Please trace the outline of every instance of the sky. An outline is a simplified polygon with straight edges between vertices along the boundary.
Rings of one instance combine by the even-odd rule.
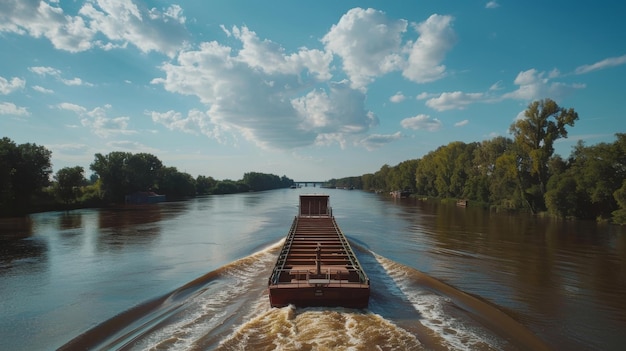
[[[374,173],[384,166],[418,158],[454,141],[479,142],[499,136],[511,137],[509,128],[532,101],[548,98],[578,113],[579,119],[555,145],[556,153],[566,158],[580,139],[587,145],[616,141],[615,133],[626,133],[626,2],[611,0],[590,1],[548,0],[369,1],[139,0],[1,0],[0,5],[0,137],[8,137],[17,144],[34,143],[51,150],[53,170],[81,165],[87,178],[95,155],[117,151],[154,154],[167,166],[197,176],[237,180],[248,172],[270,173],[300,181],[317,181]]]

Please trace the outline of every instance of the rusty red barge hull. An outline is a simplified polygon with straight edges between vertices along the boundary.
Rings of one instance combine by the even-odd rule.
[[[367,308],[370,292],[370,282],[343,233],[336,222],[329,204],[329,195],[301,195],[299,213],[295,218],[283,245],[268,283],[270,303],[272,307],[283,307],[291,304],[300,307],[313,307],[317,306],[359,308]]]

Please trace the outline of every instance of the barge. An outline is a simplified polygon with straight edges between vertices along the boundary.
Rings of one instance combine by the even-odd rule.
[[[329,204],[329,195],[300,195],[300,203],[298,213],[295,217],[279,254],[268,283],[270,303],[272,307],[283,307],[291,304],[298,307],[333,307],[364,308],[368,306],[370,291],[370,281],[356,257],[345,236],[337,224]]]

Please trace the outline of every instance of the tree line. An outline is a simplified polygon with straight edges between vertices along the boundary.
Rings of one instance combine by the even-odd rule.
[[[79,166],[62,168],[52,177],[51,152],[44,147],[29,143],[18,145],[9,138],[5,137],[0,140],[0,209],[0,215],[6,216],[55,209],[61,209],[124,203],[126,196],[133,193],[150,191],[166,196],[169,200],[212,194],[227,194],[289,187],[295,182],[288,177],[256,172],[245,173],[241,180],[217,180],[212,177],[200,175],[194,178],[188,173],[179,171],[174,167],[165,166],[155,155],[147,153],[111,152],[105,155],[98,153],[89,167],[93,173],[89,179],[85,178],[85,169]]]
[[[466,199],[502,210],[524,210],[534,213],[547,213],[564,218],[607,220],[626,225],[626,134],[617,132],[615,142],[587,146],[580,140],[566,160],[554,152],[554,143],[559,139],[568,137],[567,127],[573,127],[579,116],[573,109],[562,108],[549,98],[530,103],[521,118],[517,119],[510,127],[511,138],[501,136],[480,142],[467,143],[456,141],[440,147],[418,159],[404,161],[395,166],[384,165],[376,172],[359,176],[332,180],[333,185],[342,186],[351,185],[361,189],[378,191],[409,190],[417,196],[424,197]]]
[[[345,178],[329,180],[325,185],[379,191],[408,190],[420,197],[452,198],[465,199],[503,210],[525,210],[535,213],[546,212],[560,217],[605,220],[626,224],[626,134],[617,132],[615,142],[587,146],[580,140],[566,160],[554,153],[554,143],[568,134],[567,127],[573,127],[579,116],[573,109],[562,108],[549,98],[530,103],[522,116],[510,126],[511,138],[501,136],[480,142],[465,143],[456,141],[440,147],[418,159],[404,161],[395,166],[384,165],[376,172]],[[82,167],[67,167],[57,171],[52,180],[51,152],[44,147],[29,143],[18,145],[5,136],[0,142],[0,214],[14,214],[43,210],[63,204],[67,206],[91,206],[124,202],[124,196],[136,191],[154,191],[171,199],[207,194],[225,194],[288,187],[295,183],[287,177],[253,172],[244,174],[241,180],[219,180],[201,175],[195,178],[172,167],[165,166],[156,156],[145,153],[112,152],[106,155],[96,154],[90,168],[93,174],[87,181]]]

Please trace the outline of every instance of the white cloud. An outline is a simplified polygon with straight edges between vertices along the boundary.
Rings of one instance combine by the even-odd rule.
[[[128,126],[130,118],[124,116],[111,118],[107,116],[107,111],[111,109],[111,105],[106,105],[102,107],[97,107],[90,111],[86,108],[82,106],[70,103],[61,103],[56,106],[57,108],[74,112],[80,117],[80,122],[82,126],[91,130],[91,132],[102,138],[108,138],[115,135],[124,135],[135,134],[136,131],[129,129]]]
[[[454,110],[462,110],[475,103],[492,103],[508,99],[512,99],[528,101],[549,97],[556,100],[578,89],[584,88],[585,84],[569,84],[558,82],[553,82],[552,80],[561,76],[559,70],[555,69],[548,72],[540,72],[535,69],[528,69],[530,70],[520,72],[514,80],[514,84],[518,86],[518,89],[501,95],[495,95],[495,91],[503,89],[500,81],[495,83],[489,88],[489,92],[469,93],[458,91],[441,93],[437,95],[430,93],[422,93],[417,96],[417,100],[422,100],[427,99],[426,105],[438,111]]]
[[[454,124],[455,127],[461,127],[466,125],[469,124],[469,120],[465,119],[465,120],[460,121]]]
[[[424,92],[421,93],[416,96],[417,101],[418,100],[423,100],[437,96],[437,94],[430,93]]]
[[[36,85],[32,87],[32,89],[41,93],[46,94],[50,94],[54,93],[54,91],[50,89],[45,88],[38,85]]]
[[[338,55],[343,61],[343,69],[349,78],[353,89],[364,89],[376,77],[401,68],[404,62],[400,55],[402,34],[406,32],[407,24],[406,20],[390,20],[383,12],[373,9],[353,8],[343,15],[337,24],[333,25],[331,29],[322,39],[326,49]]]
[[[421,114],[414,117],[406,118],[401,121],[401,126],[406,129],[419,130],[437,131],[442,127],[442,123],[436,118],[431,118],[429,115]]]
[[[292,104],[294,108],[298,113],[302,120],[300,127],[306,130],[316,133],[339,133],[343,135],[357,134],[366,132],[370,127],[377,124],[378,120],[375,115],[364,108],[366,96],[361,91],[352,89],[346,81],[330,84],[328,93],[321,89],[312,91],[303,97],[293,99]]]
[[[626,55],[617,57],[613,57],[605,59],[590,65],[586,65],[580,66],[575,69],[575,74],[584,74],[598,70],[617,66],[621,65],[626,64]]]
[[[435,14],[430,16],[427,20],[414,26],[416,30],[420,35],[418,39],[413,43],[406,46],[409,53],[408,63],[403,72],[403,76],[415,82],[420,83],[432,82],[444,77],[446,66],[441,64],[446,54],[452,47],[456,41],[456,36],[451,26],[453,19],[451,16],[444,16]]]
[[[38,75],[43,76],[50,76],[54,77],[59,81],[66,85],[71,86],[93,86],[93,84],[84,81],[80,78],[76,77],[71,79],[67,79],[62,77],[62,72],[59,70],[51,67],[41,66],[34,66],[27,69],[32,72]]]
[[[400,92],[397,92],[395,95],[391,96],[389,100],[394,103],[399,103],[405,100],[406,98],[407,97]]]
[[[500,5],[497,1],[489,1],[485,6],[486,8],[491,9],[497,8],[501,6]]]
[[[0,102],[0,115],[27,116],[31,114],[28,111],[26,107],[20,107],[12,103],[8,102]]]
[[[145,145],[136,141],[124,140],[114,140],[106,143],[107,149],[110,150],[117,150],[127,152],[138,153],[142,152],[144,153],[157,154],[162,152],[162,151]]]
[[[319,50],[309,50],[305,48],[301,48],[298,52],[287,56],[284,52],[284,49],[277,44],[269,40],[260,41],[255,32],[251,31],[246,27],[239,28],[234,26],[232,32],[234,37],[242,42],[243,47],[239,52],[237,58],[252,68],[261,70],[267,74],[284,74],[297,75],[305,69],[321,80],[327,80],[331,78],[329,67],[332,60],[332,55]]]
[[[46,145],[55,151],[55,154],[57,151],[66,155],[73,155],[71,154],[80,155],[84,155],[89,148],[87,144],[73,143],[69,143],[65,144],[52,144]]]
[[[70,86],[93,86],[93,84],[86,82],[85,82],[81,79],[77,77],[76,77],[72,79],[58,79],[64,84]]]
[[[5,0],[0,3],[0,32],[11,32],[23,35],[29,35],[36,38],[45,37],[58,49],[73,52],[79,52],[91,49],[96,46],[105,49],[116,47],[124,47],[127,43],[131,43],[144,52],[157,51],[173,56],[178,49],[183,46],[188,35],[184,26],[185,20],[179,5],[173,5],[161,11],[157,9],[148,9],[126,0],[94,0],[85,2],[76,15],[66,13],[60,2]]]
[[[51,76],[58,77],[61,75],[61,71],[57,69],[51,67],[43,66],[34,66],[28,68],[29,70],[30,71],[36,74],[43,76],[49,75]]]
[[[438,111],[442,111],[456,109],[460,110],[464,109],[469,105],[476,102],[483,101],[485,98],[485,94],[481,93],[466,93],[457,91],[455,92],[446,92],[441,94],[437,97],[432,98],[426,101],[426,105]]]
[[[502,81],[499,81],[495,83],[488,89],[491,91],[497,91],[503,89],[503,85]]]
[[[184,26],[185,19],[182,15],[182,10],[176,5],[162,11],[155,9],[140,8],[137,4],[124,0],[109,0],[105,1],[99,0],[97,4],[87,3],[80,9],[79,14],[89,19],[93,29],[103,34],[111,41],[121,43],[130,42],[144,52],[156,51],[165,53],[171,57],[185,44],[188,34]]]
[[[550,79],[554,77],[555,71],[550,72],[547,74],[544,72],[540,72],[535,69],[528,69],[530,70],[520,72],[514,80],[514,84],[519,86],[517,90],[503,95],[502,98],[508,99],[531,100],[541,99],[545,97],[550,97],[555,100],[556,100],[566,95],[575,90],[584,88],[585,84],[568,84],[557,82],[551,82]]]
[[[328,83],[322,88],[310,88],[321,80],[329,78],[328,67],[330,59],[326,54],[302,48],[291,54],[272,42],[259,40],[254,33],[245,28],[234,27],[232,36],[242,42],[243,48],[239,51],[215,42],[204,42],[195,50],[187,50],[180,53],[175,63],[166,63],[161,67],[166,77],[153,79],[152,84],[162,84],[167,91],[196,96],[209,107],[205,116],[198,120],[188,120],[181,116],[171,115],[167,116],[155,115],[157,122],[183,129],[180,125],[202,122],[209,129],[203,133],[213,137],[229,132],[233,135],[238,134],[260,147],[269,148],[290,149],[317,143],[321,140],[342,143],[352,135],[366,132],[370,126],[377,123],[376,117],[364,108],[365,102],[365,93],[350,88],[348,82]]]
[[[0,76],[0,94],[6,95],[9,94],[14,91],[19,89],[23,89],[25,86],[25,80],[15,77],[13,77],[10,81]]]
[[[188,112],[187,116],[184,116],[180,113],[172,110],[162,113],[154,111],[146,111],[146,114],[150,116],[155,123],[161,124],[170,130],[183,132],[196,135],[200,133],[216,140],[221,143],[225,143],[224,133],[220,127],[211,123],[209,116],[205,113],[197,109],[193,109]]]
[[[82,114],[87,112],[86,108],[79,105],[65,102],[57,105],[56,107],[63,110],[66,110],[74,112],[78,114]]]
[[[0,31],[5,31],[12,32],[23,35],[29,35],[36,38],[45,37],[52,43],[55,48],[72,52],[84,51],[90,49],[92,45],[90,41],[95,34],[93,30],[86,26],[85,21],[80,17],[74,17],[66,15],[63,10],[57,4],[53,4],[43,1],[7,0],[0,2]]]
[[[394,141],[398,140],[402,138],[401,132],[395,132],[397,133],[384,135],[380,134],[373,134],[366,137],[360,141],[360,144],[364,146],[368,150],[373,150],[381,147]]]

